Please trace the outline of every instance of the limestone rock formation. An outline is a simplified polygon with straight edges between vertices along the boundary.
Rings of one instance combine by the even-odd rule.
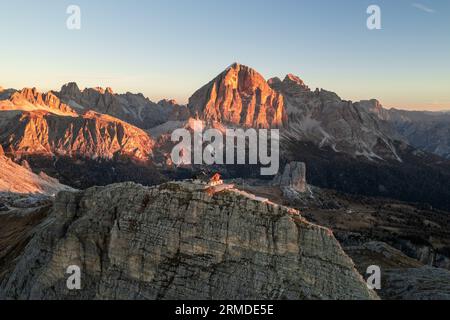
[[[174,99],[163,99],[158,102],[158,105],[165,107],[169,107],[178,105],[177,101]]]
[[[274,89],[281,92],[281,90],[290,95],[294,95],[299,94],[303,92],[309,92],[310,90],[308,86],[298,76],[291,74],[285,76],[283,81],[276,77],[268,80],[269,85]]]
[[[395,146],[394,140],[386,126],[369,112],[358,107],[350,101],[342,100],[336,93],[322,89],[313,91],[297,76],[290,74],[284,80],[276,79],[268,80],[271,87],[282,94],[284,98],[285,107],[288,118],[288,124],[283,132],[284,136],[289,140],[305,141],[313,143],[321,148],[326,147],[330,148],[336,152],[348,154],[354,157],[362,157],[374,160],[389,159],[401,161]]]
[[[24,90],[12,92],[4,97],[2,97],[2,101],[0,101],[0,110],[21,110],[28,111],[43,110],[60,115],[68,115],[77,116],[76,112],[66,104],[61,102],[59,98],[51,91],[44,93],[39,92],[36,88],[24,88]]]
[[[33,173],[30,169],[25,166],[22,166],[14,162],[2,154],[2,148],[0,144],[0,193],[38,194],[53,195],[62,190],[72,190],[71,188],[62,184],[56,179],[50,177],[42,172],[38,174]]]
[[[78,100],[81,98],[81,92],[76,82],[70,82],[62,86],[60,93],[63,97],[69,97],[73,99]]]
[[[0,298],[18,299],[376,299],[377,295],[369,290],[350,259],[343,251],[329,229],[313,225],[302,218],[298,211],[264,201],[258,201],[235,189],[215,193],[207,192],[204,187],[188,182],[174,182],[154,187],[145,187],[131,183],[117,184],[104,187],[96,187],[75,193],[63,192],[58,195],[51,213],[16,259],[16,263],[9,273],[0,278]],[[66,286],[66,267],[77,264],[82,269],[81,290],[69,291]]]
[[[189,100],[189,107],[193,115],[198,115],[204,120],[208,121],[221,122],[225,124],[241,125],[247,127],[263,128],[280,127],[287,121],[286,117],[283,96],[270,88],[268,84],[262,76],[254,70],[246,66],[235,63],[228,68],[213,80],[193,94]]]
[[[278,174],[273,181],[273,185],[279,186],[283,191],[287,189],[292,190],[296,192],[303,193],[307,191],[306,174],[306,167],[305,163],[299,162],[289,162],[285,167],[282,174]]]
[[[246,66],[235,63],[210,82],[193,94],[189,100],[189,107],[191,114],[209,122],[217,122],[227,125],[261,128],[278,127],[282,129],[282,137],[288,140],[311,142],[320,148],[330,148],[335,152],[348,154],[354,157],[361,157],[373,160],[390,160],[401,161],[395,146],[395,137],[392,137],[390,128],[368,111],[349,101],[342,100],[336,93],[322,89],[313,91],[296,75],[288,74],[282,82],[279,78],[273,78],[267,81],[256,71]]]
[[[135,94],[128,92],[124,94],[115,94],[111,88],[86,88],[81,91],[76,83],[71,82],[63,86],[58,94],[60,98],[79,112],[85,112],[90,110],[110,115],[143,129],[149,129],[156,126],[171,120],[184,120],[189,118],[189,112],[186,106],[179,105],[173,100],[162,100],[157,103],[152,102],[141,93]]]
[[[124,156],[144,161],[148,160],[154,143],[147,133],[131,125],[112,117],[91,112],[76,117],[68,116],[64,117],[43,111],[24,112],[10,111],[0,112],[0,141],[6,152],[10,153],[15,156],[28,155],[57,155],[78,156],[96,159],[96,158],[111,159],[116,156]]]

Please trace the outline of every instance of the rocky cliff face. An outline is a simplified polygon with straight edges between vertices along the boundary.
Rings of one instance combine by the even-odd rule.
[[[0,193],[36,194],[53,195],[62,190],[72,190],[72,189],[62,184],[56,179],[50,177],[42,172],[39,174],[33,174],[26,160],[21,166],[5,156],[3,148],[0,144]],[[0,207],[2,207],[1,202]]]
[[[143,129],[148,129],[171,120],[184,120],[188,118],[189,114],[188,110],[185,106],[179,105],[173,100],[163,100],[157,103],[152,102],[141,94],[135,94],[128,92],[125,94],[115,94],[111,88],[87,88],[81,91],[76,83],[68,83],[62,87],[58,94],[60,98],[79,112],[84,112],[91,110],[101,113],[110,115]]]
[[[328,147],[337,152],[345,153],[355,157],[362,157],[374,160],[386,159],[401,160],[395,147],[394,140],[389,131],[372,113],[357,107],[350,101],[343,100],[333,92],[318,89],[311,91],[298,76],[288,74],[283,81],[277,78],[269,80],[270,85],[284,96],[285,106],[288,117],[288,124],[283,134],[289,139],[311,142],[320,147]]]
[[[213,80],[193,94],[189,101],[189,106],[191,114],[209,122],[218,122],[224,124],[260,128],[281,127],[283,136],[289,139],[312,142],[319,147],[330,147],[336,152],[346,153],[354,157],[362,157],[374,160],[392,160],[401,161],[394,143],[396,137],[392,137],[388,127],[369,111],[358,107],[350,101],[345,101],[333,92],[322,90],[311,91],[307,85],[297,76],[289,74],[282,80],[275,78],[266,81],[261,75],[251,68],[235,63],[228,68]]]
[[[56,155],[79,156],[97,159],[95,158],[111,159],[116,156],[124,156],[144,161],[148,159],[152,149],[153,141],[147,133],[133,126],[112,117],[91,112],[86,113],[82,116],[61,116],[42,111],[24,112],[12,111],[0,113],[0,141],[6,152],[10,153],[15,156],[28,155]]]
[[[5,94],[0,97],[0,110],[21,110],[28,111],[43,110],[60,115],[76,115],[77,113],[70,107],[66,104],[60,101],[60,99],[51,91],[44,93],[39,92],[36,88],[25,88],[20,91],[12,91],[10,90],[8,94]]]
[[[53,195],[62,190],[70,190],[72,189],[62,184],[56,179],[54,179],[42,172],[38,174],[33,173],[26,164],[20,165],[14,162],[10,159],[2,155],[2,149],[0,146],[0,193],[38,194]]]
[[[51,213],[19,255],[11,271],[0,279],[0,298],[25,299],[262,299],[373,299],[378,297],[366,285],[329,230],[309,223],[301,217],[298,211],[266,202],[261,202],[235,189],[219,192],[207,191],[201,186],[187,182],[165,184],[151,188],[129,183],[98,187],[74,193],[65,192],[58,195]],[[69,291],[66,287],[66,267],[77,264],[82,270],[81,291]]]
[[[272,184],[280,187],[283,193],[286,198],[295,198],[299,195],[296,193],[303,193],[307,191],[306,174],[306,167],[305,163],[299,162],[289,162],[285,167],[282,173],[277,175],[274,179]]]
[[[219,122],[226,124],[241,125],[247,127],[264,128],[277,127],[281,127],[286,120],[283,96],[271,89],[263,77],[254,70],[246,66],[235,63],[213,80],[193,94],[189,101],[189,106],[192,114],[197,115],[203,119],[208,121]]]

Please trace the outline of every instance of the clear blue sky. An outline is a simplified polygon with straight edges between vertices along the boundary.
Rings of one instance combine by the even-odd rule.
[[[409,0],[290,0],[114,0],[110,1],[58,0],[0,0],[0,27],[2,31],[0,46],[0,86],[8,87],[36,86],[42,90],[57,89],[67,81],[76,81],[81,86],[110,86],[117,92],[142,92],[153,100],[172,97],[184,103],[193,92],[235,61],[251,66],[268,78],[293,73],[299,75],[311,88],[319,87],[333,90],[346,99],[379,98],[385,106],[421,109],[450,109],[450,1]],[[369,4],[378,4],[382,11],[382,30],[370,31],[366,28],[366,10]],[[66,7],[71,4],[80,5],[82,16],[81,31],[71,31],[66,28]]]

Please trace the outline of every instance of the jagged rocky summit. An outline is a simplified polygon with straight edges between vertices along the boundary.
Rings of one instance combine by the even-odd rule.
[[[82,156],[97,159],[97,158],[110,159],[118,155],[144,161],[151,155],[154,142],[146,132],[125,122],[110,116],[90,111],[81,116],[74,117],[70,116],[61,117],[41,110],[29,112],[4,111],[0,113],[0,123],[4,124],[0,128],[0,141],[6,151],[16,157],[23,155],[59,155]]]
[[[281,127],[287,120],[284,108],[284,103],[283,96],[272,89],[261,75],[254,70],[246,66],[236,63],[234,63],[214,79],[194,93],[189,100],[189,107],[192,114],[197,115],[206,121],[250,127],[261,128]]]
[[[206,191],[194,182],[169,182],[152,188],[130,183],[116,184],[105,187],[96,187],[77,192],[63,192],[58,195],[53,208],[16,260],[15,267],[0,280],[0,298],[16,299],[377,299],[377,295],[369,290],[351,260],[344,252],[330,230],[307,222],[296,210],[274,204],[267,201],[258,201],[235,188],[217,192]],[[69,291],[66,287],[66,267],[77,264],[82,270],[82,288],[78,291]]]

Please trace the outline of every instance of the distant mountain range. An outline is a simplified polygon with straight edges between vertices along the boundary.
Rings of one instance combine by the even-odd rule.
[[[384,109],[377,100],[354,102],[343,100],[333,92],[320,89],[312,90],[297,76],[290,74],[283,79],[273,78],[267,81],[256,71],[246,66],[235,63],[193,94],[186,105],[179,105],[174,100],[151,101],[140,94],[115,94],[111,88],[87,88],[81,91],[75,82],[64,85],[61,90],[41,93],[34,89],[0,89],[0,143],[8,156],[14,159],[27,159],[34,170],[42,170],[74,187],[87,187],[92,185],[131,180],[146,184],[152,184],[167,177],[180,177],[194,172],[196,168],[180,170],[172,165],[170,159],[171,142],[168,136],[173,129],[186,126],[192,118],[202,119],[207,126],[255,128],[280,128],[282,136],[282,161],[300,160],[307,163],[308,180],[320,186],[348,192],[397,198],[404,200],[426,202],[441,207],[450,208],[450,134],[450,113],[419,112]],[[220,168],[224,175],[232,177],[237,172],[226,168]],[[254,172],[247,169],[245,174],[251,176]]]
[[[409,111],[394,109],[387,110],[382,108],[376,100],[371,101],[361,102],[361,106],[370,112],[376,114],[378,118],[391,124],[399,136],[405,139],[408,143],[417,148],[450,159],[450,112]]]

